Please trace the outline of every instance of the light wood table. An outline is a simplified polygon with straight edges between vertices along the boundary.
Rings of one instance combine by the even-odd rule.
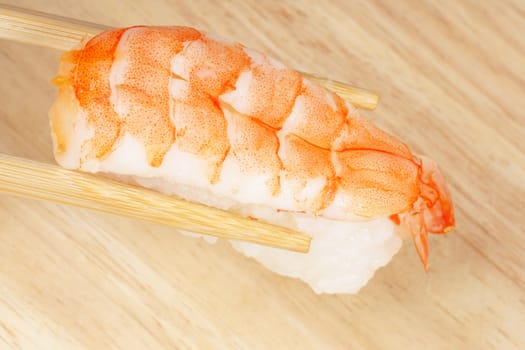
[[[525,5],[524,1],[407,1],[265,1],[143,0],[9,1],[13,4],[114,26],[137,24],[174,24],[195,26],[235,40],[278,57],[292,67],[345,81],[380,92],[380,108],[364,114],[408,143],[417,152],[432,156],[441,166],[450,183],[457,209],[457,231],[445,237],[431,237],[431,270],[425,275],[410,242],[358,295],[318,296],[300,281],[274,275],[256,263],[237,254],[225,241],[213,245],[177,234],[174,229],[52,204],[0,195],[0,349],[468,349],[525,349]],[[59,52],[0,40],[0,152],[53,163],[47,112],[56,92],[49,82],[55,73]]]

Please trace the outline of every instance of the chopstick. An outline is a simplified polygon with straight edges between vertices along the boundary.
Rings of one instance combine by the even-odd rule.
[[[273,225],[257,220],[253,220],[225,211],[173,197],[163,195],[157,192],[84,173],[76,172],[56,166],[7,155],[0,154],[0,191],[24,197],[51,201],[141,220],[169,225],[181,229],[228,239],[239,240],[300,252],[308,252],[311,238],[283,227]]]
[[[70,50],[78,45],[81,40],[111,28],[105,26],[59,16],[0,4],[0,38],[2,38],[65,51]],[[377,94],[339,82],[307,73],[301,72],[303,76],[335,92],[358,108],[373,110],[377,106],[379,98]]]

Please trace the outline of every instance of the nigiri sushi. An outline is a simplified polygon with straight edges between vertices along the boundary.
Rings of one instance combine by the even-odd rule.
[[[274,58],[211,34],[187,27],[158,27],[136,26],[105,31],[80,44],[79,48],[63,54],[54,84],[58,86],[58,95],[49,113],[56,161],[63,167],[93,173],[110,174],[152,189],[298,230],[313,236],[310,253],[303,254],[241,242],[231,242],[235,248],[277,273],[302,279],[317,293],[354,293],[364,286],[378,268],[387,264],[400,248],[405,231],[411,236],[424,267],[428,266],[428,233],[446,233],[454,227],[454,216],[451,198],[442,175],[432,160],[414,155],[406,145],[361,116],[354,106],[337,95],[303,77]]]

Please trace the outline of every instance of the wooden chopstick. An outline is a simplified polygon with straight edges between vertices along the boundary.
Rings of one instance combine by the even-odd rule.
[[[84,173],[76,172],[52,165],[0,154],[0,191],[20,196],[56,202],[146,221],[170,225],[181,229],[228,239],[239,240],[300,252],[308,252],[311,238],[283,227],[273,225],[257,220],[251,220],[229,212],[165,195],[136,186],[129,185]]]
[[[348,101],[358,108],[370,110],[375,110],[379,100],[379,95],[360,88],[354,87],[341,82],[332,80],[314,75],[309,73],[300,72],[304,77],[321,85],[337,94],[344,99]]]
[[[104,30],[111,29],[109,27],[50,14],[0,4],[0,38],[5,38],[11,40],[67,51],[72,49],[85,37],[92,36]],[[358,108],[373,110],[378,105],[379,96],[374,93],[336,81],[301,72],[303,76],[335,92]]]

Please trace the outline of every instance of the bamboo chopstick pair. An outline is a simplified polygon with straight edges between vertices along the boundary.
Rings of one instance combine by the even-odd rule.
[[[301,252],[308,252],[311,237],[282,227],[242,217],[232,213],[171,197],[149,190],[61,168],[57,166],[0,154],[0,191],[17,195],[62,203],[147,221],[171,225],[177,228],[229,239],[239,240]],[[70,50],[86,37],[110,28],[104,26],[35,11],[0,4],[0,38],[63,50]],[[378,101],[377,95],[367,91],[306,73],[301,73],[306,77],[332,90],[359,108],[374,109]]]

